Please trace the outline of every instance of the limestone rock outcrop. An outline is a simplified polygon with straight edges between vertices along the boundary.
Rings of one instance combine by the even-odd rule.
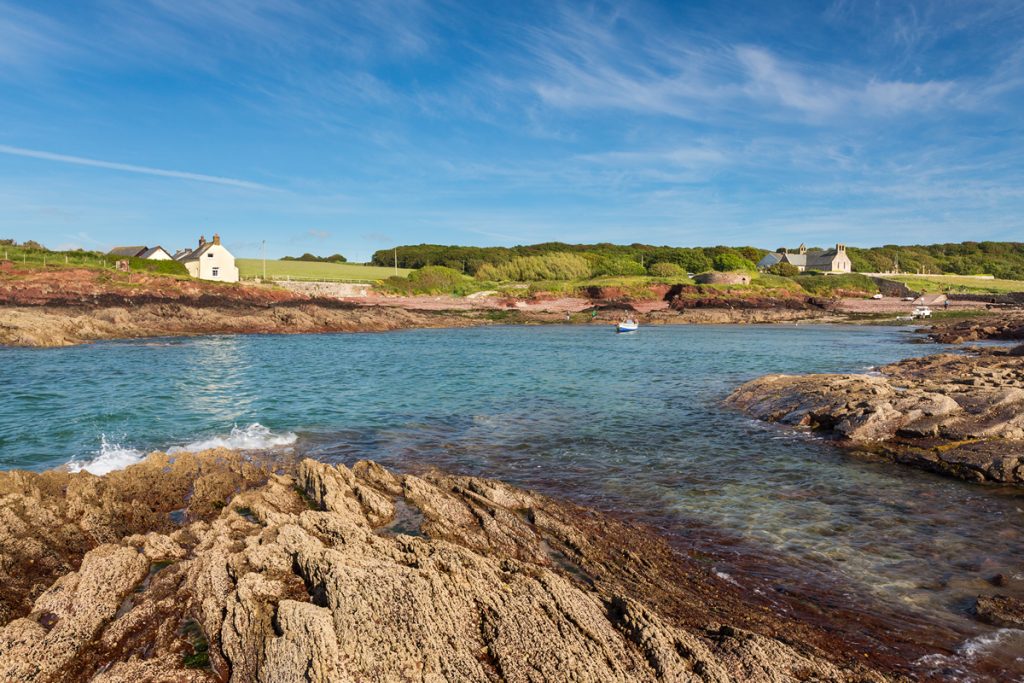
[[[5,583],[0,644],[0,680],[39,681],[443,681],[887,681],[887,677],[854,661],[863,654],[828,646],[827,637],[809,627],[738,605],[734,591],[706,570],[683,570],[682,559],[653,536],[597,514],[494,481],[443,474],[399,475],[367,461],[350,468],[311,461],[262,463],[221,449],[202,454],[152,455],[141,464],[101,478],[84,473],[0,473],[0,561]]]
[[[835,435],[843,445],[880,454],[896,461],[971,480],[1024,484],[1024,358],[1006,350],[992,349],[964,354],[941,354],[903,361],[881,368],[879,375],[854,374],[836,375],[769,375],[744,384],[727,399],[727,403],[760,420],[827,431]]]

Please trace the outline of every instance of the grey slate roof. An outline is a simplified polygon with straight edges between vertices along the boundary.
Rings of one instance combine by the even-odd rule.
[[[212,242],[207,242],[206,244],[180,257],[181,258],[176,257],[180,262],[184,262],[188,261],[197,260],[215,244]]]
[[[108,255],[132,257],[137,257],[147,250],[147,246],[120,246],[112,249],[108,252]]]
[[[162,251],[170,256],[170,254],[161,246],[157,245],[157,246],[147,249],[140,254],[139,253],[139,257],[146,259],[150,258],[159,251]]]
[[[768,254],[757,264],[759,268],[767,268],[780,262],[785,261],[794,266],[810,270],[831,270],[834,258],[839,254],[835,248],[823,251],[813,250],[802,253],[791,251],[784,254],[777,252]]]

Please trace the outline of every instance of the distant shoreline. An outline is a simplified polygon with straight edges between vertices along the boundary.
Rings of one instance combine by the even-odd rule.
[[[400,297],[370,293],[356,297],[337,296],[327,292],[294,291],[280,287],[235,285],[136,273],[131,274],[72,268],[59,270],[9,269],[0,278],[0,346],[60,347],[100,340],[223,334],[277,334],[385,331],[401,329],[463,327],[496,324],[612,324],[628,314],[638,318],[642,326],[668,324],[755,324],[809,322],[831,323],[874,322],[908,312],[910,304],[899,299],[831,298],[771,294],[762,291],[712,287],[664,286],[638,297],[615,287],[597,288],[586,297],[538,293],[517,298],[508,296],[464,297],[423,295]],[[984,303],[957,301],[950,313],[967,316],[984,310]]]

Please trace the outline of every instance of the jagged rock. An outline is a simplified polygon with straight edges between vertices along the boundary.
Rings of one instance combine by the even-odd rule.
[[[994,596],[983,596],[976,599],[975,612],[979,619],[988,623],[1002,627],[1019,629],[1024,628],[1024,601],[1017,598],[1000,595]]]
[[[369,462],[349,468],[310,461],[264,465],[224,451],[174,458],[154,453],[144,462],[108,477],[63,473],[0,475],[0,514],[11,523],[0,552],[4,568],[35,534],[43,534],[33,557],[57,557],[30,580],[9,587],[8,618],[0,633],[0,679],[50,681],[93,679],[110,683],[148,681],[538,681],[704,681],[888,680],[855,661],[859,655],[822,630],[744,604],[737,590],[697,563],[688,564],[649,532],[497,482],[435,473],[399,476]],[[400,509],[415,509],[418,522],[401,533],[391,526]],[[186,507],[187,483],[203,480],[202,495]],[[717,624],[723,614],[732,614],[736,626],[712,626],[711,610]],[[179,491],[181,499],[156,501],[170,491]],[[64,530],[45,538],[43,524]],[[127,495],[142,495],[136,510]],[[99,544],[120,532],[118,541]]]
[[[986,350],[968,354],[943,354],[904,361],[882,368],[881,375],[769,375],[742,385],[727,399],[727,403],[759,419],[835,433],[844,445],[871,450],[894,460],[973,481],[1024,483],[1024,359],[1001,350]]]

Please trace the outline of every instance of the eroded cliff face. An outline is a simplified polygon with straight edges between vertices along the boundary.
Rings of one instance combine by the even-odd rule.
[[[350,468],[314,462],[259,462],[225,450],[175,456],[155,454],[139,465],[102,477],[62,472],[0,474],[0,567],[4,598],[0,644],[0,679],[31,681],[392,681],[396,680],[533,681],[688,681],[887,680],[882,675],[850,661],[864,655],[828,645],[827,635],[738,602],[734,591],[704,570],[690,568],[657,538],[637,528],[494,481],[435,473],[403,477],[367,461]]]
[[[860,374],[769,375],[744,384],[729,397],[727,403],[758,419],[826,431],[836,435],[844,445],[881,454],[894,460],[972,481],[1024,483],[1024,358],[1019,349],[974,351],[968,354],[941,354],[903,361],[882,368],[879,375]]]
[[[0,345],[38,347],[55,347],[73,345],[96,340],[223,334],[282,334],[348,332],[372,332],[416,328],[461,327],[483,324],[488,321],[437,311],[419,311],[386,307],[328,306],[323,303],[300,303],[265,306],[198,306],[193,304],[153,303],[95,308],[53,307],[24,308],[0,306]]]

